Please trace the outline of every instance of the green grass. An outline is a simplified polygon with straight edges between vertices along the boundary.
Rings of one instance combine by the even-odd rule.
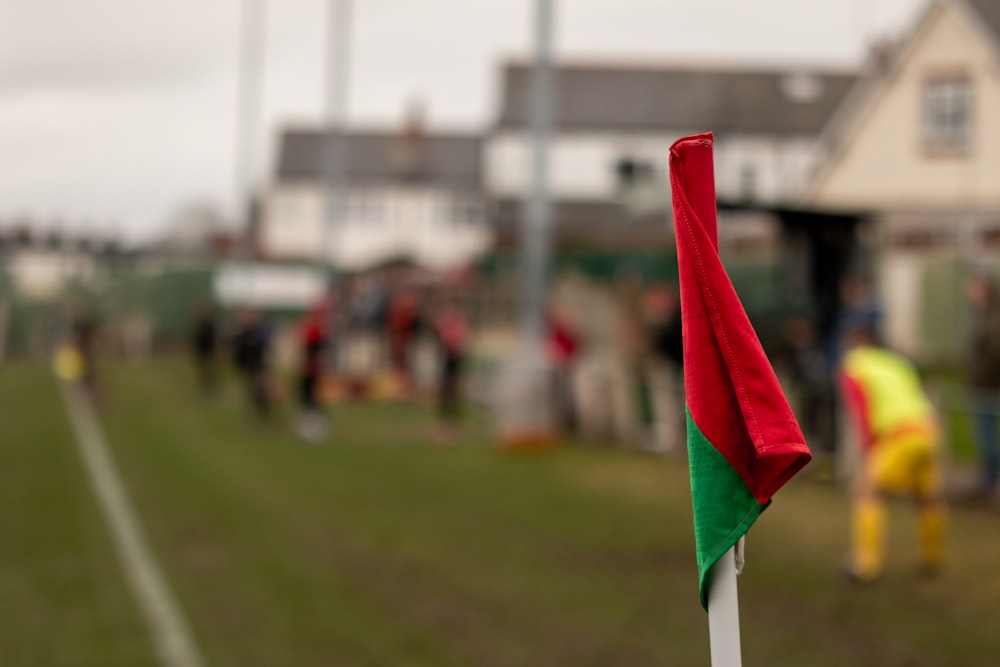
[[[110,665],[134,666],[155,664],[146,629],[120,572],[119,565],[82,470],[55,381],[40,367],[8,364],[0,368],[0,405],[5,406],[0,421],[0,654],[0,664],[7,666]]]
[[[243,415],[236,391],[209,406],[197,400],[184,366],[158,363],[111,368],[104,424],[133,498],[210,665],[529,665],[708,665],[707,617],[698,604],[688,484],[683,460],[639,456],[610,448],[575,446],[536,456],[508,456],[491,449],[484,419],[473,414],[462,447],[442,451],[428,444],[433,412],[420,405],[347,405],[334,408],[334,441],[319,447],[296,442],[283,424],[259,430]],[[907,507],[893,504],[889,573],[881,585],[860,591],[843,585],[837,574],[847,535],[847,505],[840,490],[801,479],[782,491],[749,536],[747,570],[740,583],[744,656],[746,665],[983,665],[1000,653],[995,613],[1000,607],[1000,578],[990,575],[1000,556],[999,515],[954,511],[950,569],[941,579],[926,581],[912,577],[913,522]],[[66,520],[46,522],[38,539],[72,541],[63,555],[75,569],[108,578],[100,586],[82,585],[81,600],[114,598],[99,631],[70,633],[66,651],[95,656],[106,650],[142,649],[135,659],[92,664],[142,664],[149,650],[115,568],[106,543],[73,454],[55,391],[46,375],[0,373],[0,397],[29,399],[36,409],[13,412],[23,439],[49,428],[63,440],[63,480],[49,472],[52,456],[41,456],[33,473],[27,445],[4,467],[5,483],[32,477],[23,490],[87,515],[89,541],[66,534]],[[60,604],[53,574],[27,553],[15,566],[29,571],[55,625],[74,626],[74,607]],[[0,664],[87,664],[57,659],[18,661],[15,629],[0,627]],[[27,531],[24,516],[6,508],[0,528],[5,536]]]

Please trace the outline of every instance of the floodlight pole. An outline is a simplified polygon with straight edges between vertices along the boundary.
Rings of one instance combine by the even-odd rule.
[[[554,0],[536,0],[535,35],[535,55],[528,112],[532,144],[531,189],[524,206],[522,230],[522,276],[520,305],[521,341],[523,356],[531,361],[540,362],[544,324],[543,312],[547,289],[551,228],[551,213],[548,177],[548,148],[553,120],[552,59]]]
[[[710,571],[710,584],[708,596],[708,605],[711,663],[712,667],[742,667],[737,582],[736,546],[729,549],[716,563]]]
[[[242,0],[240,4],[241,12],[241,27],[239,43],[239,69],[238,78],[235,161],[234,167],[235,187],[235,215],[238,226],[235,268],[246,273],[247,281],[245,298],[252,299],[251,271],[249,265],[253,258],[253,227],[254,167],[256,155],[256,134],[260,118],[262,80],[262,69],[266,23],[265,13],[266,5],[265,0]]]
[[[338,222],[342,220],[347,179],[348,145],[347,112],[349,62],[350,0],[330,0],[327,48],[326,94],[328,127],[322,147],[322,169],[326,184],[326,196],[324,216],[322,220],[321,244],[318,254],[318,263],[323,272],[328,275],[331,285],[336,279],[336,230]]]
[[[518,312],[520,327],[520,344],[516,354],[496,379],[496,417],[501,444],[507,447],[536,446],[546,447],[554,444],[556,420],[547,360],[543,354],[544,312],[548,278],[550,219],[548,172],[548,146],[553,113],[551,59],[553,23],[553,0],[535,0],[535,59],[526,111],[530,128],[531,145],[530,162],[531,183],[522,207]]]

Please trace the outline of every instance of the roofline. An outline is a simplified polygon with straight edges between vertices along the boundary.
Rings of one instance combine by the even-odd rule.
[[[392,138],[401,134],[403,127],[399,125],[392,126],[380,124],[373,124],[369,125],[357,124],[346,128],[347,136],[357,137],[362,136]],[[444,138],[454,138],[483,140],[485,134],[484,129],[432,127],[427,127],[424,132],[424,136],[429,139]],[[297,122],[283,125],[278,127],[277,134],[280,138],[292,133],[308,133],[329,134],[333,132],[343,132],[344,130],[332,130],[329,124],[305,122]]]
[[[899,74],[904,62],[908,60],[920,39],[930,28],[936,15],[943,11],[951,0],[931,0],[926,7],[923,14],[900,43],[901,45],[885,73],[880,75],[873,68],[878,66],[869,59],[866,65],[868,72],[860,76],[817,136],[817,145],[830,145],[830,153],[801,196],[802,201],[810,201],[826,181],[834,167],[840,163],[845,151],[844,137],[850,135],[872,113],[879,98],[878,92],[884,90],[886,83],[894,80]]]
[[[666,125],[637,127],[609,124],[602,125],[584,124],[562,125],[558,127],[558,135],[592,135],[601,136],[605,135],[614,137],[648,135],[661,137],[665,134],[680,137],[686,134],[696,133],[704,130],[693,127],[678,133],[677,126]],[[737,135],[742,137],[789,138],[814,139],[817,133],[804,130],[794,130],[780,129],[768,130],[740,128],[736,130],[725,129],[712,131],[716,138]],[[501,124],[497,122],[484,129],[484,137],[491,139],[506,133],[530,134],[530,128],[525,124]]]
[[[482,185],[469,188],[444,184],[436,182],[421,182],[413,183],[387,180],[380,177],[371,179],[348,179],[344,187],[355,190],[374,190],[388,188],[399,190],[428,190],[441,191],[449,193],[456,192],[465,194],[471,197],[483,197],[489,194]],[[283,190],[327,190],[329,186],[319,180],[297,176],[293,178],[275,179],[268,188],[268,197],[272,193]]]
[[[791,63],[787,60],[766,61],[762,60],[752,62],[731,60],[714,60],[702,58],[687,60],[684,56],[669,60],[635,60],[610,58],[603,56],[575,57],[555,60],[552,64],[554,70],[578,70],[582,71],[659,73],[666,72],[687,72],[704,74],[713,73],[775,74],[805,71],[811,74],[852,77],[857,75],[857,68],[846,63],[822,62],[799,62]],[[504,59],[501,64],[501,71],[507,71],[513,68],[531,69],[533,61],[517,57]]]

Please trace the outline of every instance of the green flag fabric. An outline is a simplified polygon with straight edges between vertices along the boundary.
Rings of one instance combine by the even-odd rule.
[[[680,280],[689,455],[701,602],[707,610],[710,571],[715,562],[742,537],[770,502],[774,493],[811,460],[811,455],[779,383],[720,260],[718,251],[712,134],[699,134],[679,140],[671,148],[670,172]]]

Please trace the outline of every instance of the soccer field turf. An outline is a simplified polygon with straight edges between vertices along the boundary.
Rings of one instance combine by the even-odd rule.
[[[567,446],[546,455],[509,456],[491,449],[484,421],[473,415],[461,447],[443,450],[429,445],[433,412],[421,405],[346,405],[334,407],[331,443],[316,447],[295,441],[284,422],[258,429],[244,415],[235,389],[211,405],[199,401],[184,365],[159,362],[108,368],[107,402],[101,420],[145,529],[209,665],[708,665],[707,617],[698,604],[688,482],[681,458],[653,458],[604,447]],[[889,573],[878,586],[860,590],[844,585],[837,575],[847,536],[847,513],[842,491],[802,479],[782,491],[749,535],[747,571],[740,581],[744,658],[746,665],[983,665],[1000,655],[1000,580],[991,571],[1000,558],[1000,515],[954,511],[950,569],[930,582],[913,577],[913,520],[905,506],[892,506]],[[8,408],[0,425],[4,503],[0,523],[0,609],[8,619],[0,628],[0,665],[153,665],[152,648],[87,485],[54,382],[41,367],[13,365],[0,371],[0,398]]]
[[[0,367],[0,405],[4,406],[0,423],[0,665],[132,666],[156,664],[144,623],[121,575],[119,565],[80,464],[55,381],[44,367],[9,364]]]

